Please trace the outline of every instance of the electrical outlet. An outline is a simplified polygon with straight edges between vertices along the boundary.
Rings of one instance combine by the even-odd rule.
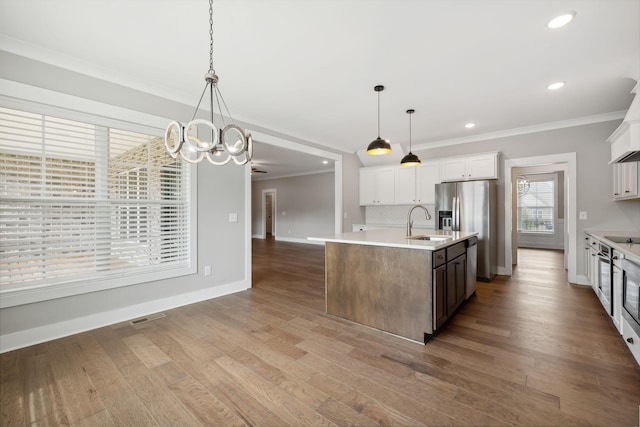
[[[206,276],[210,276],[212,272],[212,267],[210,266],[205,266],[204,269],[204,275]]]
[[[579,220],[587,220],[587,212],[585,211],[580,211],[579,214]]]
[[[238,214],[236,213],[229,213],[228,218],[230,223],[234,223],[238,222]]]

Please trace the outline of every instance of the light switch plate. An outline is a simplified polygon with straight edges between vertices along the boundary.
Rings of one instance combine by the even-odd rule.
[[[238,222],[238,214],[236,213],[229,213],[229,222],[233,222],[232,223]]]
[[[580,211],[579,214],[579,219],[582,220],[587,220],[587,212],[585,211]]]

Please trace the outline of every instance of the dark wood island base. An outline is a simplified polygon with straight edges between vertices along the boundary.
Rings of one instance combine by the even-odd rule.
[[[433,333],[432,251],[392,247],[326,242],[326,309],[327,313],[373,327],[421,343],[426,343]]]

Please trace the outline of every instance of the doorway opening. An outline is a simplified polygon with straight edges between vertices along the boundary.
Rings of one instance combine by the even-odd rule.
[[[276,235],[276,217],[273,212],[276,212],[276,189],[266,189],[262,191],[262,239],[274,239]]]
[[[577,261],[577,240],[576,207],[577,203],[576,158],[576,152],[515,159],[505,160],[505,186],[504,190],[505,204],[504,238],[505,274],[512,275],[513,265],[517,264],[518,256],[517,209],[517,183],[519,168],[549,168],[546,170],[562,170],[564,174],[564,221],[563,244],[564,256],[563,263],[567,270],[569,283],[577,283],[576,269]]]
[[[563,268],[567,269],[567,252],[565,248],[568,239],[565,218],[567,204],[566,175],[568,164],[564,162],[554,164],[517,167],[512,168],[512,182],[515,183],[512,202],[515,213],[512,218],[513,222],[513,254],[512,265],[518,265],[521,254],[535,254],[536,251],[522,251],[523,248],[541,250],[548,250],[564,252],[563,259]]]

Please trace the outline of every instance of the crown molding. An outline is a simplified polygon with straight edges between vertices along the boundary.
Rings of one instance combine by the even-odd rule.
[[[560,121],[551,122],[528,126],[462,137],[435,141],[414,145],[414,151],[457,145],[462,144],[496,139],[547,131],[598,123],[617,120],[621,120],[625,117],[626,111],[616,111],[614,112],[594,115]]]

